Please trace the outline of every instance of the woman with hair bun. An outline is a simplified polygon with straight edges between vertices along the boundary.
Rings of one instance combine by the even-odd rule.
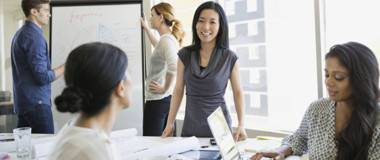
[[[56,97],[55,102],[58,111],[63,112],[80,113],[77,119],[69,123],[59,132],[56,143],[48,159],[55,160],[72,160],[76,159],[85,160],[93,160],[118,159],[119,155],[114,148],[109,136],[116,119],[118,113],[129,106],[130,84],[126,73],[128,61],[127,56],[122,50],[112,45],[105,43],[94,42],[81,45],[73,50],[69,55],[66,63],[64,75],[66,87],[60,95]]]
[[[152,28],[160,33],[160,39],[157,40],[145,20],[141,18],[141,23],[143,28],[147,34],[151,43],[155,48],[150,58],[150,66],[148,70],[148,75],[146,81],[146,101],[144,110],[143,131],[143,136],[160,136],[165,127],[165,126],[169,111],[171,99],[171,94],[174,87],[174,81],[176,73],[177,55],[179,48],[183,41],[184,35],[181,22],[175,18],[173,7],[168,3],[160,3],[151,7],[151,12],[150,23]]]

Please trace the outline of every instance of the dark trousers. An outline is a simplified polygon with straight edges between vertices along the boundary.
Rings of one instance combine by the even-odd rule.
[[[160,100],[151,100],[146,102],[145,105],[143,117],[143,136],[161,136],[164,129],[165,129],[168,116],[170,107],[171,95]],[[175,134],[175,125],[174,127],[174,136]]]
[[[26,111],[18,113],[18,118],[17,127],[31,127],[32,129],[32,133],[38,133],[53,134],[54,132],[54,126],[51,108],[49,105],[39,104],[35,106],[33,106],[33,109]]]

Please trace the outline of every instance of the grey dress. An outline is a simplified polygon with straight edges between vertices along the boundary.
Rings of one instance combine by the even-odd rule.
[[[227,109],[224,98],[225,91],[234,65],[237,60],[237,57],[235,53],[228,49],[214,49],[208,65],[205,69],[201,70],[199,61],[199,50],[192,50],[188,47],[181,49],[178,54],[185,67],[184,70],[184,80],[186,91],[186,108],[184,122],[181,136],[213,137],[207,122],[207,117],[219,106],[222,108],[228,124],[231,129],[231,118]]]

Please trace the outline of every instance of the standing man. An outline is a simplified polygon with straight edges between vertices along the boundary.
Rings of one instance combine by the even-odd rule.
[[[17,31],[13,39],[11,52],[12,64],[13,81],[14,103],[15,111],[18,115],[18,122],[17,127],[31,127],[33,133],[54,133],[54,127],[51,106],[51,83],[62,75],[64,71],[64,64],[52,70],[48,54],[48,47],[45,39],[43,36],[42,26],[49,24],[50,10],[49,0],[22,0],[22,8],[26,18],[25,24]]]

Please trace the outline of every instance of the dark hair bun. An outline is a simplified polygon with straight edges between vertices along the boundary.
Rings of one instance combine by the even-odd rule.
[[[69,86],[64,89],[61,95],[57,96],[55,99],[55,103],[57,107],[57,110],[61,112],[66,112],[75,113],[81,110],[83,107],[88,106],[89,106],[89,103],[93,96],[92,95],[89,91],[75,87],[71,86]]]

